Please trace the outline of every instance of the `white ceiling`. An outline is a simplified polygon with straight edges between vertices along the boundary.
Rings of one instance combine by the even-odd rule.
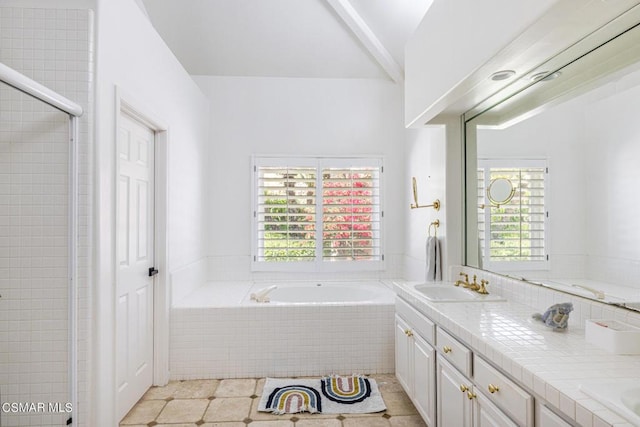
[[[159,33],[189,73],[193,75],[213,75],[334,78],[380,78],[401,81],[404,65],[404,45],[433,0],[142,0],[151,21]]]

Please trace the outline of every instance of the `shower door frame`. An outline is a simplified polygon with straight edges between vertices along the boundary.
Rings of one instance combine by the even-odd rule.
[[[77,265],[78,243],[78,139],[79,132],[78,119],[84,114],[81,106],[0,62],[0,81],[27,95],[53,107],[69,116],[69,159],[68,172],[69,176],[68,219],[69,223],[68,238],[68,289],[69,307],[68,311],[69,333],[69,341],[68,346],[69,358],[68,377],[71,408],[67,425],[77,425],[78,389],[78,304]]]

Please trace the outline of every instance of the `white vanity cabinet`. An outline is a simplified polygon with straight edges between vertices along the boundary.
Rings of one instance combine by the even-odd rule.
[[[531,395],[501,372],[476,354],[460,340],[437,325],[401,298],[396,298],[395,334],[396,350],[396,376],[429,427],[534,427],[534,399]],[[536,424],[536,427],[546,427],[546,424]],[[548,426],[555,427],[555,423]]]
[[[439,355],[437,365],[437,415],[438,427],[456,426],[467,427],[517,427],[517,424],[512,421],[495,405],[481,393],[477,393],[477,387],[465,376]]]
[[[532,396],[480,357],[474,355],[474,382],[489,400],[501,408],[514,420],[520,425],[530,427],[534,425],[534,400]]]
[[[535,422],[536,427],[571,427],[571,424],[568,423],[549,409],[543,404],[538,404],[536,408],[536,417],[535,415],[536,424]]]
[[[435,350],[429,342],[433,342],[433,331],[436,325],[400,300],[396,306],[398,311],[395,318],[396,368],[396,376],[417,409],[429,427],[435,426]]]
[[[440,355],[438,355],[436,379],[437,387],[437,427],[443,427],[452,426],[471,427],[473,419],[472,412],[473,412],[472,401],[467,393],[473,393],[473,386],[470,380],[459,372]]]

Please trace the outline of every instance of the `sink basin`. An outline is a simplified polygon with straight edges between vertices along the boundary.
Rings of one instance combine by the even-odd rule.
[[[605,382],[597,382],[582,384],[580,387],[581,391],[593,398],[635,425],[640,425],[640,386],[638,386],[638,380],[621,379],[616,381],[609,380]]]
[[[451,285],[443,285],[421,284],[414,286],[416,290],[424,295],[428,300],[436,302],[476,302],[499,301],[504,301],[505,299],[498,295],[490,294],[483,295],[473,291]]]

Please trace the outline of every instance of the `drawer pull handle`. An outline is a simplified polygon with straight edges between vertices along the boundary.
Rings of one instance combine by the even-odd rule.
[[[459,387],[461,392],[463,392],[463,393],[468,391],[469,389],[466,385],[462,384],[461,383],[460,387]]]
[[[477,397],[477,395],[471,391],[468,391],[467,394],[468,399],[471,400]]]
[[[404,332],[406,336],[411,337],[413,336],[413,332],[409,329],[405,330]]]
[[[452,348],[448,346],[444,346],[443,349],[444,353],[448,353],[452,352]]]
[[[491,384],[489,384],[488,387],[488,391],[493,394],[499,391],[499,387],[495,385]]]

